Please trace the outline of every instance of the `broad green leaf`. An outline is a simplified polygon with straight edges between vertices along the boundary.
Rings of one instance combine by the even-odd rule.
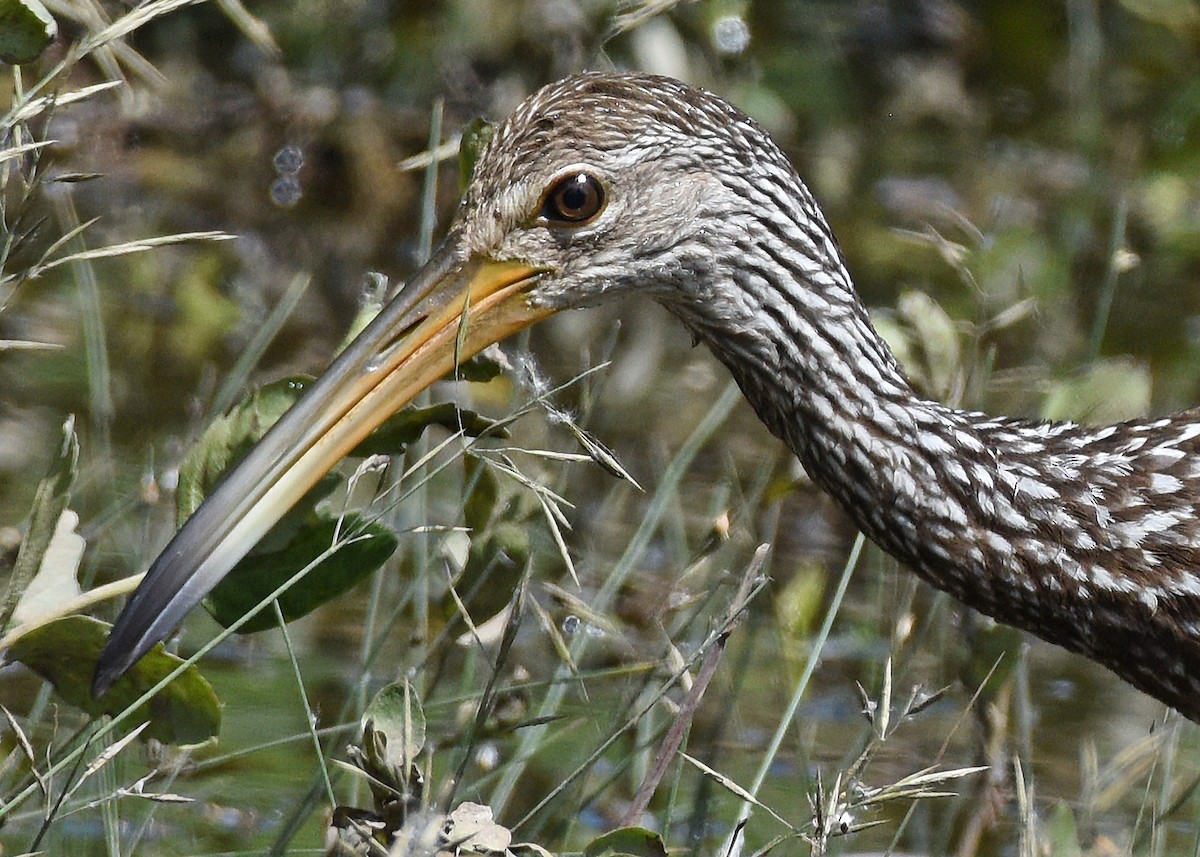
[[[8,652],[9,659],[20,661],[51,683],[64,700],[95,717],[119,714],[182,663],[182,659],[167,653],[160,643],[98,700],[93,699],[91,692],[93,674],[111,625],[86,616],[70,616],[45,625],[23,636]],[[150,725],[143,735],[173,745],[194,745],[213,739],[219,732],[221,716],[220,705],[210,685],[194,667],[189,667],[159,694],[133,713],[127,721],[129,729],[148,721]]]
[[[336,520],[316,512],[317,503],[337,487],[336,476],[325,476],[274,526],[203,602],[207,610],[226,628],[326,551],[339,533],[366,535],[364,539],[345,545],[279,598],[285,620],[298,618],[349,589],[376,570],[390,555],[397,543],[394,534],[379,525],[365,526],[360,519],[347,515],[340,528]],[[236,464],[288,409],[310,384],[306,378],[287,378],[265,386],[252,393],[207,428],[181,464],[177,498],[177,518],[180,526],[198,507],[228,469]],[[238,630],[248,634],[276,626],[274,611],[264,610]]]
[[[417,692],[407,680],[400,680],[381,689],[364,711],[362,718],[364,757],[370,767],[369,771],[389,785],[407,782],[410,768],[415,765],[416,757],[424,747],[426,736],[426,721]]]
[[[350,514],[339,521],[317,507],[338,485],[336,474],[321,479],[263,538],[206,599],[205,606],[218,622],[228,627],[325,552],[339,534],[354,536],[278,599],[285,619],[291,622],[353,587],[380,567],[399,544],[394,534],[384,527]],[[303,393],[310,382],[302,378],[289,378],[262,387],[209,426],[181,465],[177,502],[177,515],[180,525],[194,512],[227,470],[236,464]],[[494,430],[494,422],[446,402],[425,408],[408,408],[394,415],[350,453],[355,457],[399,453],[433,424],[472,435]],[[275,626],[274,611],[262,611],[238,630],[247,634]]]
[[[38,58],[58,35],[57,23],[40,0],[0,0],[0,61],[10,64],[28,63]]]
[[[283,618],[290,623],[342,594],[373,573],[391,556],[398,543],[395,534],[380,524],[367,522],[355,515],[346,515],[341,522],[312,513],[304,521],[296,516],[285,517],[286,528],[293,531],[287,543],[274,550],[263,550],[261,545],[236,565],[232,571],[206,598],[204,606],[218,622],[228,627],[325,552],[339,535],[347,541],[278,598]],[[276,618],[273,610],[264,610],[239,628],[239,633],[251,633],[275,627]],[[278,525],[263,540],[273,546],[279,541]]]
[[[76,470],[79,449],[72,416],[65,421],[63,428],[63,439],[58,454],[36,490],[30,516],[30,523],[5,587],[3,596],[0,600],[0,629],[7,629],[18,601],[41,567],[47,551],[53,539],[60,520],[67,507]]]
[[[612,831],[597,838],[587,845],[584,851],[584,857],[618,857],[623,854],[632,857],[667,857],[667,850],[659,834],[643,828],[629,827]]]
[[[225,472],[247,454],[252,447],[299,397],[311,382],[307,378],[293,377],[271,383],[250,394],[225,415],[213,421],[192,447],[181,464],[176,498],[177,522],[180,526],[200,505]]]

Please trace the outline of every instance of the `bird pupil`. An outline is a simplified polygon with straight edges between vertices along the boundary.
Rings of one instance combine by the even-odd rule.
[[[601,185],[594,177],[585,172],[579,172],[559,178],[551,185],[543,202],[539,217],[546,223],[562,226],[576,226],[585,224],[595,217],[604,207],[604,193]]]
[[[588,190],[588,177],[582,174],[572,178],[564,188],[560,199],[564,214],[578,216],[585,208],[588,202],[589,195]]]

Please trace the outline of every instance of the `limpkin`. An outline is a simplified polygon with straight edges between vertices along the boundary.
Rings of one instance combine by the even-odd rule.
[[[1104,664],[1130,683],[1196,721],[1200,716],[1200,409],[1153,421],[1097,427],[1002,418],[954,409],[917,396],[867,317],[826,219],[784,155],[752,120],[720,98],[665,77],[589,72],[546,86],[517,107],[483,150],[446,238],[421,270],[219,486],[163,551],[116,623],[97,670],[94,688],[101,693],[178,623],[305,491],[378,424],[461,359],[555,312],[637,292],[659,301],[726,365],[762,421],[794,451],[808,473],[843,507],[864,533],[926,580],[977,610]]]

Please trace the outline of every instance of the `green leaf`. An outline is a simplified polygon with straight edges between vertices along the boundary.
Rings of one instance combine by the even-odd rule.
[[[19,600],[41,567],[63,514],[67,508],[76,471],[79,449],[72,416],[65,421],[63,428],[63,439],[58,454],[36,490],[30,516],[30,524],[0,600],[0,628],[6,630]]]
[[[339,477],[329,474],[310,490],[263,538],[203,602],[217,621],[227,628],[324,553],[340,534],[354,536],[278,598],[286,622],[299,618],[352,588],[384,564],[398,545],[397,537],[387,528],[354,515],[344,515],[340,522],[317,507],[337,486]],[[194,512],[228,469],[236,464],[305,391],[310,381],[296,376],[268,384],[239,402],[229,413],[214,421],[191,449],[181,466],[177,499],[177,515],[180,526]],[[496,423],[450,402],[423,408],[406,408],[387,420],[349,454],[353,457],[400,453],[433,424],[472,435],[496,430]],[[239,633],[250,633],[274,627],[276,621],[272,611],[263,611],[239,628]]]
[[[388,277],[375,271],[366,273],[365,294],[358,311],[352,321],[336,351],[338,355],[348,347],[379,313],[387,302],[387,297],[392,292]]]
[[[660,836],[654,832],[643,828],[629,827],[612,831],[593,840],[584,850],[584,857],[618,857],[618,855],[629,855],[629,857],[667,857],[667,850]]]
[[[503,521],[494,525],[486,535],[473,535],[463,571],[454,580],[455,591],[475,624],[479,624],[495,615],[508,606],[513,590],[519,583],[529,556],[530,548],[527,526],[511,521]],[[451,620],[458,612],[458,604],[448,591],[441,602],[443,616]]]
[[[276,550],[262,550],[262,544],[274,545],[283,540],[279,525],[265,536],[263,543],[235,566],[231,573],[206,598],[204,605],[213,617],[226,628],[234,623],[327,550],[338,537],[348,540],[277,598],[285,621],[293,621],[346,592],[384,564],[398,545],[397,537],[387,527],[347,514],[340,522],[312,513],[303,521],[297,516],[287,516],[279,523],[292,532],[289,540]],[[239,628],[239,633],[252,633],[276,626],[274,611],[264,610]]]
[[[801,563],[775,600],[775,612],[780,629],[788,640],[794,642],[808,642],[817,626],[825,604],[824,595],[829,571],[818,561],[806,561]]]
[[[266,385],[246,397],[225,415],[213,421],[192,447],[181,464],[176,499],[177,522],[180,526],[197,509],[225,472],[247,454],[253,446],[294,403],[311,383],[309,378],[291,377]]]
[[[470,455],[465,457],[465,481],[469,489],[463,512],[465,526],[474,533],[482,533],[491,519],[499,495],[499,487],[494,475],[485,461],[477,456]]]
[[[384,422],[350,453],[351,457],[364,457],[375,454],[396,454],[403,451],[405,447],[419,439],[427,428],[436,425],[451,431],[461,431],[468,436],[475,437],[485,433],[498,437],[507,437],[506,433],[497,428],[497,423],[470,410],[462,408],[450,401],[423,408],[405,408]]]
[[[463,129],[459,149],[459,174],[460,190],[465,192],[472,176],[474,168],[480,154],[495,132],[495,126],[481,118],[476,118],[468,123]]]
[[[1067,804],[1060,801],[1053,809],[1046,825],[1047,853],[1057,857],[1082,857],[1083,852],[1080,846],[1077,825],[1073,812]]]
[[[1121,0],[1120,5],[1126,11],[1146,21],[1160,25],[1173,31],[1181,38],[1187,38],[1200,23],[1200,11],[1190,0]]]
[[[424,747],[426,736],[426,721],[417,692],[407,680],[401,680],[385,687],[376,695],[363,713],[362,720],[364,753],[370,772],[386,783],[394,786],[407,781],[409,769],[414,766],[416,757]]]
[[[70,616],[32,630],[13,645],[7,654],[11,659],[20,661],[51,683],[63,699],[95,717],[121,713],[182,663],[182,659],[167,653],[160,643],[138,662],[99,700],[92,699],[91,688],[93,674],[111,625],[86,616]],[[219,731],[221,716],[220,705],[210,685],[194,667],[189,667],[159,694],[135,711],[127,721],[130,728],[148,721],[150,725],[143,736],[176,745],[195,745],[215,738]]]
[[[0,0],[0,60],[11,65],[32,62],[51,44],[58,34],[58,25],[40,0]]]
[[[961,364],[959,336],[954,321],[932,297],[921,291],[909,291],[901,295],[897,304],[897,313],[913,334],[911,342],[920,348],[924,357],[924,380],[931,394],[944,395],[951,390]]]
[[[507,359],[497,345],[492,345],[470,358],[461,362],[448,376],[453,380],[484,383],[492,381],[510,366]]]
[[[1093,424],[1108,424],[1141,417],[1149,412],[1152,381],[1148,366],[1126,358],[1112,358],[1096,361],[1081,375],[1055,383],[1047,395],[1042,411],[1042,417],[1052,420],[1075,420]]]
[[[238,462],[303,393],[312,382],[306,377],[289,377],[264,386],[241,401],[228,413],[214,421],[195,443],[181,464],[177,494],[177,521],[180,526],[197,508],[227,470]],[[389,418],[351,452],[349,457],[365,457],[376,454],[399,454],[409,444],[419,439],[427,428],[436,425],[474,437],[489,431],[498,437],[506,436],[493,421],[448,402],[421,408],[406,408]],[[324,486],[324,494],[332,490],[332,486]]]

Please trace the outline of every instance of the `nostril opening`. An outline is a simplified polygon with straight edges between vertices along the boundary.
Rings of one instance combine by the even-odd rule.
[[[373,373],[386,363],[387,355],[407,336],[429,317],[425,313],[413,319],[410,323],[398,331],[370,357],[365,367],[367,373]]]

